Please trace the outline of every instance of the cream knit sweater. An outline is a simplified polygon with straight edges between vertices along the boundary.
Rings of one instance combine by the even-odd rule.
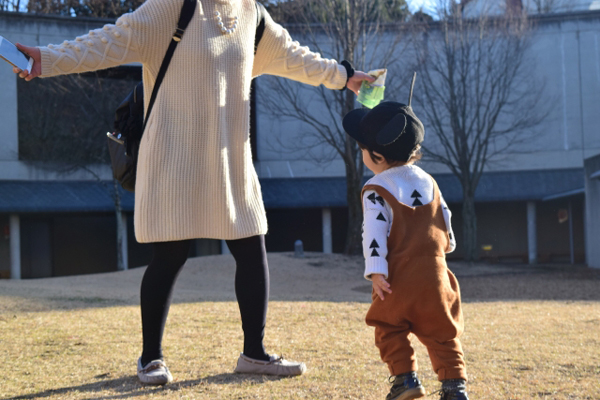
[[[335,61],[326,59],[293,41],[287,31],[267,16],[264,34],[254,57],[254,41],[256,26],[256,12],[254,0],[199,0],[193,18],[175,52],[167,73],[161,86],[140,147],[135,194],[135,231],[138,242],[170,241],[197,238],[236,239],[267,233],[267,222],[259,183],[252,161],[249,137],[250,86],[252,78],[264,74],[278,75],[315,86],[322,84],[331,89],[343,89],[347,78],[346,70]],[[60,45],[41,48],[43,77],[96,70],[134,62],[143,63],[144,93],[151,93],[155,79],[177,23],[183,0],[147,0],[139,9],[118,19],[115,25],[108,25]],[[238,29],[231,35],[222,35],[215,19],[214,11],[219,11],[226,25],[235,16],[239,17]]]

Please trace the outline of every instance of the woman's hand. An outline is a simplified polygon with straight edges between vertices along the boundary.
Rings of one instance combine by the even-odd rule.
[[[16,45],[17,48],[29,56],[33,58],[33,64],[32,71],[20,70],[19,68],[13,67],[13,72],[19,74],[19,77],[24,78],[27,82],[41,75],[41,53],[39,49],[40,48],[25,46],[18,43]]]
[[[377,295],[383,302],[384,298],[384,292],[390,293],[391,295],[392,291],[390,288],[390,284],[385,280],[384,275],[380,274],[372,274],[371,276],[373,289]]]
[[[369,83],[374,82],[376,78],[364,72],[360,71],[355,71],[353,76],[348,80],[347,84],[347,88],[353,92],[354,92],[357,96],[363,80],[367,80]]]

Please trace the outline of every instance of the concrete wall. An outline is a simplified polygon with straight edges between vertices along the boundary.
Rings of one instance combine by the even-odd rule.
[[[17,90],[17,78],[9,64],[2,62],[0,66],[0,176],[0,180],[45,180],[68,179],[78,180],[95,179],[93,175],[82,171],[68,174],[61,174],[37,167],[33,164],[20,162],[18,157]],[[0,13],[0,34],[8,40],[14,43],[18,42],[27,45],[46,45],[52,43],[60,43],[67,39],[72,39],[91,30],[102,26],[106,23],[112,21],[99,19],[77,19],[54,16],[37,16],[13,13]],[[110,170],[105,166],[98,166],[95,172],[107,179],[111,178]]]
[[[585,212],[586,220],[585,230],[586,242],[586,260],[589,267],[600,268],[600,155],[586,160],[585,171],[586,178],[585,182],[586,198]]]
[[[520,148],[491,165],[489,170],[526,170],[572,168],[583,168],[583,160],[600,153],[600,12],[583,13],[545,17],[541,19],[534,37],[531,59],[537,74],[534,78],[546,82],[546,95],[540,102],[551,101],[552,113],[533,133],[537,138],[524,148]],[[269,90],[266,77],[258,78],[258,160],[255,166],[260,177],[344,176],[345,172],[343,163],[328,146],[321,146],[315,154],[302,150],[289,148],[313,128],[305,124],[289,119],[278,119],[261,105],[261,96],[278,96]],[[6,64],[0,71],[0,122],[0,180],[94,179],[82,171],[69,175],[59,175],[18,161],[17,90],[16,77]],[[78,19],[8,13],[0,13],[0,34],[12,41],[32,45],[44,45],[70,39],[112,21],[95,19]],[[317,116],[327,116],[323,103],[318,101],[319,89],[303,85],[299,93],[308,109]],[[387,97],[405,101],[407,89],[390,89],[402,84],[403,77],[397,76],[388,82]],[[380,43],[371,43],[371,47],[390,45],[395,38],[395,32],[389,32],[379,38]],[[424,168],[431,172],[449,172],[441,166],[424,163]],[[99,167],[100,175],[110,178],[109,168]],[[298,32],[291,29],[292,37],[302,39],[300,43],[307,43]],[[421,106],[416,100],[414,106],[417,115]],[[324,56],[330,56],[325,45]],[[315,160],[327,161],[318,164]],[[392,78],[395,71],[389,71]]]
[[[557,13],[563,12],[584,11],[598,9],[598,3],[590,0],[547,0],[541,3],[542,5],[549,4],[554,8],[550,11]],[[505,12],[506,8],[506,0],[476,0],[471,2],[466,6],[465,15],[468,16],[475,16],[484,12],[487,14],[500,14]],[[524,9],[530,14],[536,14],[538,10],[537,4],[540,4],[539,0],[521,0]]]
[[[550,109],[548,117],[538,126],[527,133],[533,138],[526,144],[513,149],[489,165],[488,171],[507,171],[582,168],[584,159],[600,153],[600,12],[584,12],[540,17],[533,35],[531,52],[528,56],[534,73],[531,77],[546,86],[544,95],[540,100],[540,107]],[[327,157],[311,157],[310,152],[299,149],[293,151],[289,147],[301,142],[313,127],[290,118],[278,118],[261,104],[261,96],[277,96],[268,86],[269,78],[260,77],[258,81],[258,136],[259,160],[256,165],[259,177],[340,176],[344,174],[344,164],[338,157],[329,162],[318,164],[314,158],[327,160]],[[303,103],[317,119],[327,120],[326,104],[321,101],[318,89],[305,86],[298,91],[297,97],[303,98]],[[405,102],[408,90],[405,85],[396,90],[387,87],[386,98]],[[388,79],[390,85],[409,79],[396,67],[389,72]],[[433,173],[450,172],[442,166],[425,162],[424,168]],[[416,98],[412,106],[418,115],[423,115],[422,106]],[[291,29],[291,36],[303,43],[300,33]],[[387,41],[391,42],[395,33],[387,32]],[[419,89],[418,80],[415,91]]]

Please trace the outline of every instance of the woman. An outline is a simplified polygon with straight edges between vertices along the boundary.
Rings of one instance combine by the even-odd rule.
[[[265,29],[255,54],[256,9],[254,0],[199,0],[192,19],[175,53],[159,91],[140,146],[135,193],[135,234],[139,243],[153,243],[153,258],[143,277],[141,288],[143,351],[138,361],[138,377],[145,384],[165,384],[173,379],[163,360],[161,344],[173,286],[180,270],[186,260],[191,241],[197,238],[225,239],[236,261],[235,287],[244,333],[244,347],[235,372],[283,375],[298,375],[306,371],[303,363],[291,362],[266,353],[263,344],[269,288],[269,278],[264,238],[267,231],[267,222],[259,184],[252,162],[249,135],[250,84],[253,78],[262,74],[278,75],[315,86],[322,84],[331,89],[348,88],[357,94],[362,80],[374,80],[365,73],[323,58],[292,41],[287,31],[265,14]],[[59,46],[33,47],[17,46],[35,59],[31,73],[15,70],[26,82],[34,78],[89,71],[135,62],[143,64],[144,93],[151,93],[161,63],[178,21],[183,0],[148,0],[137,11],[121,16],[117,21]],[[146,108],[149,96],[145,96]]]

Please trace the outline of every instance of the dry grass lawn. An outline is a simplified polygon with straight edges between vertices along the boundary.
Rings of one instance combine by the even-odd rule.
[[[25,295],[9,291],[9,282],[0,286],[0,354],[3,370],[0,399],[369,399],[384,399],[388,390],[387,369],[381,362],[374,346],[372,329],[363,324],[368,301],[282,300],[277,293],[269,308],[266,345],[271,352],[283,352],[288,358],[306,361],[309,372],[294,379],[232,374],[242,340],[237,304],[231,300],[178,302],[172,306],[165,336],[165,353],[176,382],[163,387],[146,387],[139,384],[135,375],[135,362],[142,347],[138,306],[117,296],[113,298],[79,295],[71,297],[53,294]],[[539,300],[523,294],[527,300],[465,298],[464,308],[466,331],[462,338],[470,375],[469,393],[472,400],[517,399],[600,399],[600,275],[585,272],[580,283],[574,282],[572,299]],[[560,288],[564,279],[559,273],[545,272],[537,275],[505,273],[489,276],[459,276],[464,293],[490,293],[479,287],[490,280],[498,285],[543,282],[547,289],[553,281]],[[415,343],[421,368],[420,375],[428,393],[439,389],[425,350],[420,343]],[[305,273],[318,276],[313,270]]]

